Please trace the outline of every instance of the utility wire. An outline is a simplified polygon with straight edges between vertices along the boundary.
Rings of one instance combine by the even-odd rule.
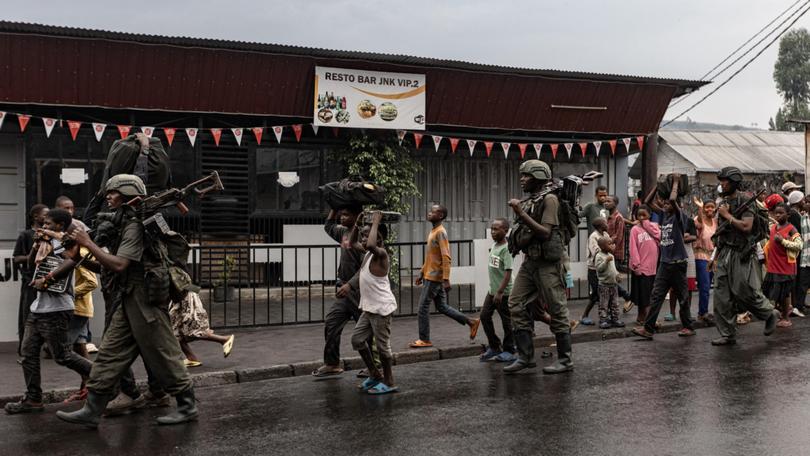
[[[731,75],[706,95],[676,116],[662,125],[661,128],[665,127],[689,112],[708,98],[729,82],[740,73],[779,39],[783,35],[802,17],[810,10],[810,7],[805,9],[797,16],[775,37]]]
[[[731,58],[744,47],[798,4],[803,1],[806,3],[801,5],[789,16],[769,33],[762,38],[745,52],[737,57],[734,61],[709,78],[715,78],[722,74],[745,56],[751,52],[760,44],[777,30],[793,16],[799,12],[803,7],[807,5],[810,1],[801,0],[798,0],[791,5],[753,35],[746,41],[705,74],[697,80],[704,80],[718,68]],[[696,92],[691,92],[673,102],[668,106],[671,108],[677,105]]]

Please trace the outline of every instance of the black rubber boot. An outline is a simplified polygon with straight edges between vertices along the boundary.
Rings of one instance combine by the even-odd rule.
[[[766,320],[764,329],[763,333],[765,336],[769,336],[773,334],[776,328],[776,325],[781,315],[778,310],[774,309],[771,314]]]
[[[78,424],[93,428],[97,428],[103,413],[110,398],[107,396],[97,394],[92,391],[89,391],[83,407],[79,410],[72,412],[57,411],[56,416],[60,419],[69,423]]]
[[[198,412],[196,406],[196,401],[193,388],[189,388],[188,390],[176,396],[177,407],[175,411],[167,415],[159,417],[156,420],[159,425],[171,425],[180,424],[196,420],[198,416]]]
[[[572,371],[573,369],[571,334],[569,332],[555,334],[556,344],[557,342],[558,360],[553,365],[542,368],[545,374],[557,374]]]
[[[521,330],[514,333],[515,342],[517,347],[518,355],[517,359],[509,365],[503,368],[504,373],[514,373],[529,368],[533,368],[537,366],[534,357],[534,345],[533,336],[531,331]]]

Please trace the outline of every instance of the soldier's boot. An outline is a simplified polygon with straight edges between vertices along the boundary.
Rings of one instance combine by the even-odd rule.
[[[181,393],[176,396],[177,407],[175,411],[167,415],[159,417],[156,420],[159,425],[172,425],[186,423],[197,419],[198,415],[195,396],[193,388],[189,388],[189,389]]]
[[[569,332],[555,334],[555,337],[557,345],[558,358],[556,362],[550,366],[544,367],[543,370],[544,374],[557,374],[572,371],[574,367],[572,357],[572,345],[570,332]]]
[[[534,357],[534,343],[532,333],[531,331],[521,330],[519,331],[515,331],[514,336],[515,342],[517,347],[518,355],[517,359],[502,369],[506,373],[514,373],[529,368],[533,368],[537,366]]]
[[[83,407],[79,410],[72,412],[57,411],[56,416],[60,419],[69,423],[78,424],[93,428],[97,427],[100,421],[102,415],[110,398],[109,396],[101,395],[89,390]]]

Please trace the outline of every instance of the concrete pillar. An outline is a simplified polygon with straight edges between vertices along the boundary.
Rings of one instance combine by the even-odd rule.
[[[810,172],[810,129],[808,129],[808,124],[804,124],[805,152],[805,157],[804,180],[805,190],[810,189]]]
[[[628,155],[622,155],[620,156],[615,156],[614,165],[615,170],[614,175],[615,188],[614,193],[619,199],[619,210],[624,214],[629,214],[628,199],[629,178]]]
[[[658,173],[657,159],[658,143],[658,133],[656,132],[647,136],[644,145],[644,149],[641,153],[642,166],[642,170],[641,174],[642,178],[642,189],[645,196],[656,186]]]

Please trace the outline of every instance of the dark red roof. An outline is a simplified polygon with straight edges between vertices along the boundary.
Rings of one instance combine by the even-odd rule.
[[[312,118],[315,65],[383,71],[425,73],[427,80],[427,121],[429,125],[527,131],[620,134],[655,132],[671,99],[702,86],[706,82],[515,68],[395,55],[326,50],[291,46],[132,34],[0,21],[0,61],[6,62],[8,78],[0,78],[0,103],[53,105],[205,113],[241,114],[279,117]],[[605,107],[601,110],[560,108],[556,106]]]

